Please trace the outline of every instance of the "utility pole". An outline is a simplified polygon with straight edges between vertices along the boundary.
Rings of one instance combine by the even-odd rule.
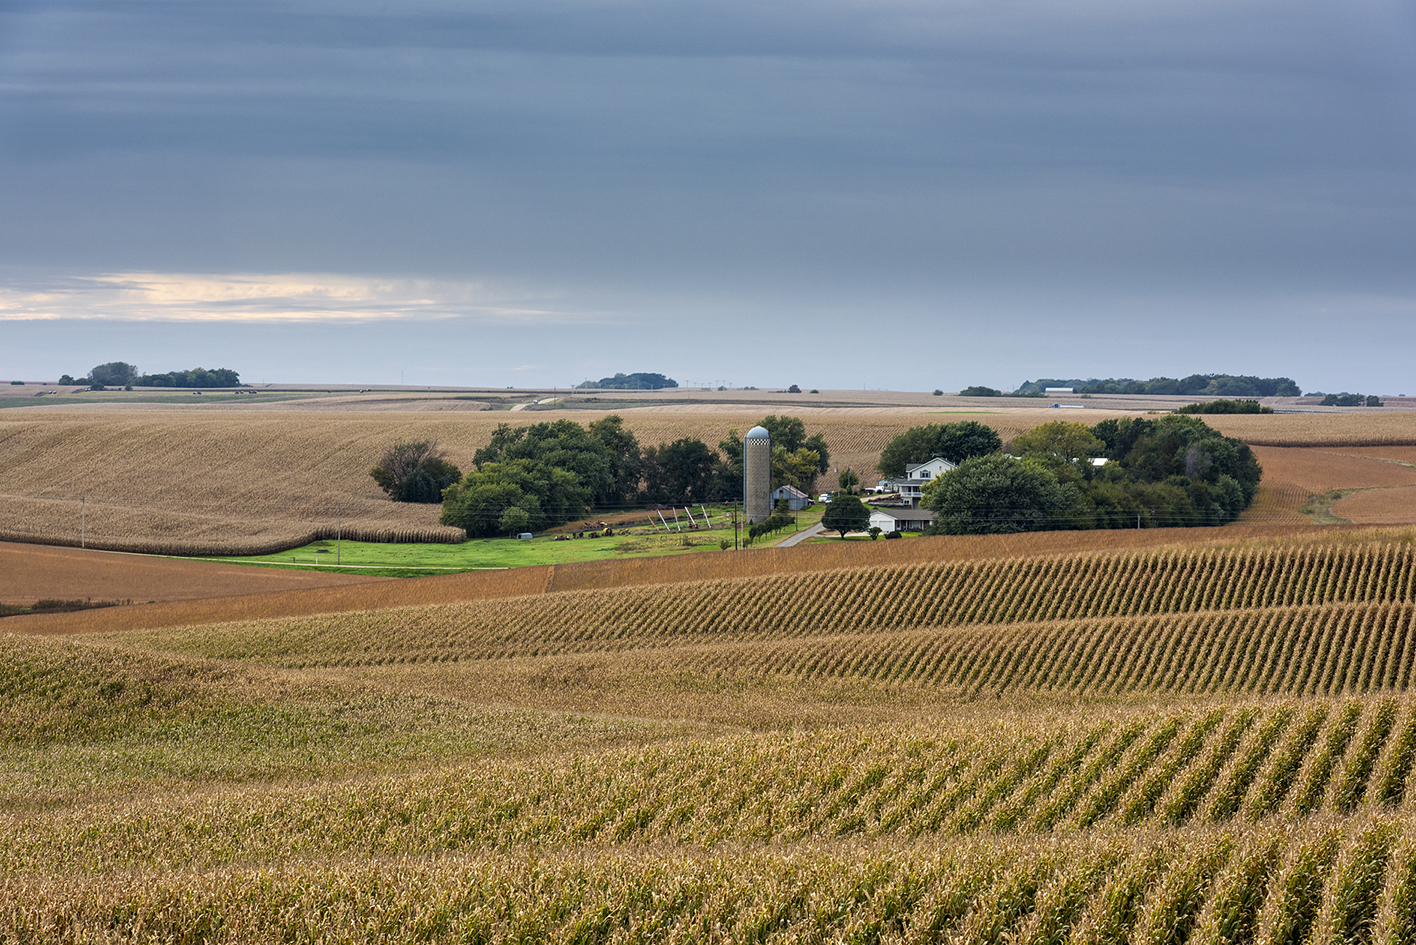
[[[81,496],[81,549],[86,548],[86,496]]]
[[[337,535],[337,566],[341,564],[342,560],[342,503],[338,506]]]

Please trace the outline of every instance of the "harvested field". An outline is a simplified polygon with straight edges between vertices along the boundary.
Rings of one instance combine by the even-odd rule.
[[[39,599],[124,599],[138,601],[172,601],[266,593],[273,591],[345,586],[389,579],[339,573],[263,569],[115,553],[8,543],[0,543],[0,603],[31,603]]]
[[[1362,489],[1409,485],[1416,485],[1416,466],[1407,466],[1370,456],[1352,455],[1346,451],[1316,448],[1275,447],[1257,446],[1252,448],[1263,468],[1263,486],[1276,489],[1292,486],[1305,490],[1310,494],[1319,494],[1338,489]]]
[[[1228,436],[1238,437],[1251,445],[1274,446],[1326,446],[1351,447],[1416,446],[1416,413],[1376,408],[1369,412],[1315,413],[1259,415],[1208,415],[1203,418],[1208,424]]]
[[[1332,506],[1332,514],[1359,524],[1376,523],[1387,524],[1416,523],[1416,486],[1400,486],[1365,491],[1346,497]]]
[[[436,438],[463,469],[499,423],[530,423],[565,418],[584,423],[604,414],[595,410],[504,412],[301,411],[297,402],[275,410],[73,409],[18,408],[0,414],[1,539],[72,546],[85,531],[89,547],[177,554],[257,554],[331,538],[342,515],[344,535],[356,541],[456,541],[461,532],[437,525],[438,508],[389,502],[366,474],[382,449],[397,438]],[[879,452],[894,435],[922,423],[974,418],[995,427],[1005,441],[1041,422],[1058,419],[1058,411],[1032,407],[999,409],[990,413],[924,412],[911,408],[818,408],[790,405],[811,433],[822,432],[831,446],[833,467],[853,467],[867,483],[875,478]],[[1210,417],[1217,428],[1255,443],[1276,445],[1416,443],[1416,413],[1346,414]],[[703,410],[677,404],[620,410],[643,445],[661,444],[688,435],[715,445],[734,429],[743,432],[767,413],[726,404]],[[1300,522],[1287,480],[1274,479],[1277,495],[1262,499],[1248,521]],[[1061,418],[1092,423],[1122,411],[1090,410]]]

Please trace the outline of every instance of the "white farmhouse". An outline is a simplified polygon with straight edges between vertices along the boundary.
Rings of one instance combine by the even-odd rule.
[[[921,498],[923,487],[938,476],[957,468],[956,464],[940,457],[934,457],[924,463],[906,466],[906,476],[893,481],[902,500],[908,501],[911,507],[917,509]]]

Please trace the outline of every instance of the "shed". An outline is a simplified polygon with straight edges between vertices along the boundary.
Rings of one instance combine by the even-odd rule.
[[[811,502],[810,497],[791,485],[784,485],[772,491],[771,496],[772,507],[774,511],[779,501],[786,499],[788,510],[793,512],[800,511],[808,506]]]

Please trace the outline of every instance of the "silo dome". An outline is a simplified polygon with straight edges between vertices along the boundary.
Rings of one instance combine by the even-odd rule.
[[[756,439],[770,439],[771,435],[767,429],[759,425],[752,428],[746,435],[745,439],[751,440]]]

